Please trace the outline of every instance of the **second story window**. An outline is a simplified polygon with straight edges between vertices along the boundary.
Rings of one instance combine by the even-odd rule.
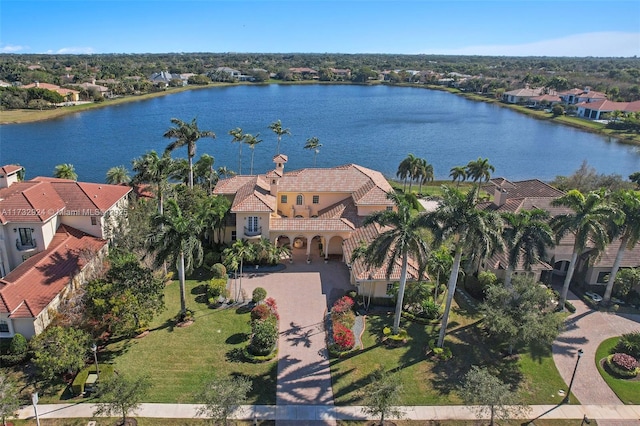
[[[312,200],[313,204],[319,204],[319,195],[313,195],[313,199]]]
[[[282,204],[286,204],[288,202],[287,197],[287,195],[281,195],[281,197],[280,201]]]
[[[34,244],[34,242],[31,228],[19,228],[19,241],[21,246],[28,246],[32,247]]]
[[[298,196],[297,194],[296,201],[296,205],[303,205],[303,195],[299,194]]]
[[[91,216],[91,225],[95,226],[96,224],[97,226],[97,217],[93,216]]]

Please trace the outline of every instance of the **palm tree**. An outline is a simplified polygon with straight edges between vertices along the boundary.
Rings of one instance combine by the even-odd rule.
[[[586,249],[589,242],[593,243],[596,252],[602,251],[610,241],[609,232],[616,217],[616,209],[606,203],[604,195],[597,192],[590,192],[585,195],[577,190],[572,190],[552,202],[553,206],[567,207],[572,212],[555,215],[550,222],[551,227],[556,235],[556,244],[568,234],[573,234],[574,242],[572,254],[562,290],[560,306],[564,309],[568,291],[575,269],[578,256]]]
[[[440,286],[440,277],[449,274],[452,266],[453,260],[449,249],[444,245],[437,250],[432,250],[427,259],[426,267],[429,274],[436,276],[436,283],[434,291],[434,300],[437,304],[438,293]]]
[[[167,203],[167,211],[163,214],[158,214],[153,218],[154,232],[149,238],[148,243],[149,247],[155,254],[155,265],[159,266],[169,259],[176,259],[180,286],[181,315],[184,316],[186,309],[185,273],[189,273],[202,263],[203,249],[199,236],[203,227],[202,220],[197,217],[183,214],[175,199],[170,199]]]
[[[410,152],[407,157],[400,162],[396,176],[404,181],[404,188],[406,191],[406,183],[408,179],[410,184],[409,189],[411,192],[411,185],[413,180],[415,176],[417,162],[420,159]]]
[[[464,166],[454,166],[454,167],[450,169],[450,174],[448,175],[452,178],[452,182],[456,182],[456,188],[459,188],[459,184],[467,179],[467,168]]]
[[[229,131],[229,135],[233,136],[232,143],[238,143],[239,145],[239,174],[242,174],[242,146],[244,142],[244,134],[241,128],[238,127]]]
[[[54,172],[53,176],[56,178],[73,180],[76,181],[78,176],[73,165],[68,163],[60,164],[55,166]]]
[[[483,158],[479,157],[477,160],[469,162],[466,167],[466,173],[467,177],[471,179],[474,183],[477,183],[476,196],[479,196],[481,182],[489,180],[492,172],[495,172],[495,167],[489,163],[487,158]]]
[[[191,123],[187,123],[177,118],[172,118],[171,121],[176,127],[171,127],[163,136],[167,138],[172,138],[176,139],[166,147],[166,152],[171,152],[176,149],[187,145],[187,150],[189,165],[189,188],[193,188],[193,159],[196,153],[196,143],[200,138],[209,137],[215,140],[216,136],[213,131],[201,131],[198,127],[196,118],[192,119]]]
[[[453,188],[443,187],[443,199],[436,210],[425,215],[428,221],[428,226],[434,234],[436,245],[449,240],[453,247],[454,257],[448,283],[448,289],[445,309],[441,325],[437,347],[443,346],[452,302],[456,287],[463,253],[469,252],[478,257],[485,257],[494,252],[501,250],[503,246],[502,235],[502,221],[498,213],[476,209],[475,203],[475,192],[470,190],[466,195]]]
[[[308,139],[307,140],[304,149],[314,150],[314,168],[316,165],[316,159],[318,152],[319,154],[319,149],[322,145],[317,137],[312,137]]]
[[[244,142],[248,145],[251,150],[251,164],[250,175],[254,175],[253,174],[254,154],[256,145],[262,142],[263,140],[259,138],[260,134],[259,133],[254,136],[250,134],[245,134],[244,138]]]
[[[381,232],[366,249],[363,257],[365,264],[375,267],[381,267],[386,263],[387,269],[385,273],[389,276],[397,262],[401,261],[401,271],[398,296],[393,326],[393,333],[398,334],[407,277],[409,255],[413,257],[422,265],[428,253],[428,246],[423,237],[422,231],[425,226],[423,222],[424,215],[414,215],[408,202],[393,191],[386,196],[395,203],[397,210],[389,210],[374,212],[365,219],[363,226],[374,225],[381,227]]]
[[[162,215],[164,210],[163,206],[165,189],[167,189],[168,184],[167,180],[172,173],[174,166],[174,162],[169,153],[165,153],[162,157],[158,156],[157,152],[153,150],[146,153],[141,157],[133,160],[133,171],[136,172],[132,180],[133,184],[146,183],[156,185],[156,195],[158,198],[158,212]]]
[[[280,120],[277,120],[269,125],[269,127],[277,136],[277,150],[276,154],[280,154],[280,144],[282,136],[287,135],[291,136],[291,134],[289,129],[284,129],[282,128],[282,124]]]
[[[201,156],[195,164],[194,167],[194,177],[198,183],[204,187],[207,191],[210,196],[212,193],[214,184],[218,181],[218,174],[213,166],[215,161],[214,157],[206,153],[201,155]]]
[[[640,239],[640,195],[634,191],[630,190],[621,190],[612,194],[611,201],[614,207],[624,214],[624,218],[616,223],[613,229],[612,238],[620,238],[620,245],[611,271],[603,298],[603,303],[608,303],[611,297],[612,290],[615,279],[626,250],[627,249],[632,250]]]
[[[218,168],[217,173],[219,177],[219,178],[223,178],[232,177],[236,175],[236,173],[229,169],[225,166],[222,166]]]
[[[231,247],[228,248],[223,251],[223,258],[228,262],[226,259],[230,257],[230,262],[238,261],[239,265],[240,278],[239,283],[239,288],[234,298],[237,300],[242,290],[242,281],[244,261],[251,261],[255,256],[255,249],[253,244],[244,239],[234,241]]]
[[[417,167],[418,175],[416,176],[419,181],[419,192],[421,195],[421,189],[423,184],[426,184],[434,180],[434,170],[432,165],[428,163],[425,159],[421,158],[418,160]]]
[[[505,225],[503,237],[508,251],[508,265],[505,277],[505,287],[511,287],[511,283],[512,273],[521,260],[526,271],[530,271],[533,264],[538,263],[546,257],[546,247],[554,246],[553,233],[547,221],[549,217],[549,212],[541,209],[534,209],[532,210],[526,210],[515,213],[507,212],[502,215]]]
[[[125,166],[117,166],[109,169],[106,174],[106,183],[109,184],[119,185],[122,184],[128,184],[131,180],[131,179]]]

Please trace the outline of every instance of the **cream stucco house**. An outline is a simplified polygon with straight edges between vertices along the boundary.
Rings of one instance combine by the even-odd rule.
[[[132,189],[126,186],[79,182],[63,179],[40,177],[21,182],[18,176],[23,167],[10,165],[0,168],[0,337],[11,337],[17,332],[29,338],[41,332],[49,323],[51,313],[74,287],[83,283],[86,274],[95,267],[106,252],[109,233],[115,222],[122,220],[128,201],[127,196]]]
[[[393,189],[381,173],[355,164],[351,164],[330,168],[309,168],[288,172],[284,170],[288,157],[282,153],[274,157],[275,168],[267,173],[259,175],[240,175],[219,181],[214,190],[214,194],[228,197],[232,203],[225,238],[227,243],[237,239],[257,240],[263,237],[278,245],[288,244],[293,250],[303,250],[309,261],[337,259],[349,262],[351,251],[365,234],[359,232],[363,221],[371,212],[394,209],[394,203],[386,197]],[[379,282],[379,286],[367,285],[368,291],[374,291],[376,296],[385,297],[387,286],[395,277],[381,277],[379,272],[372,272]],[[352,284],[357,285],[365,280],[360,277],[360,266],[352,270]],[[368,240],[377,229],[372,228],[366,234]]]

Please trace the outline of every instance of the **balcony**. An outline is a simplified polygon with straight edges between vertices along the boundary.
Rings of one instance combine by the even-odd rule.
[[[16,247],[19,251],[23,251],[30,250],[37,248],[37,243],[35,238],[33,238],[25,244],[21,243],[20,238],[16,238]]]
[[[247,237],[253,237],[258,236],[262,234],[262,228],[261,226],[255,227],[246,227],[245,225],[244,230],[244,235]]]

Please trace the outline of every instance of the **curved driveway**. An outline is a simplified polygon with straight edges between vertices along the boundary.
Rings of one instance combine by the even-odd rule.
[[[553,358],[559,372],[568,385],[576,365],[576,356],[579,348],[585,352],[578,365],[572,390],[573,394],[581,404],[623,404],[601,377],[596,367],[595,353],[601,342],[610,337],[618,336],[622,334],[640,330],[640,315],[611,314],[592,310],[570,291],[567,298],[576,308],[576,312],[567,319],[566,329],[553,344]]]

